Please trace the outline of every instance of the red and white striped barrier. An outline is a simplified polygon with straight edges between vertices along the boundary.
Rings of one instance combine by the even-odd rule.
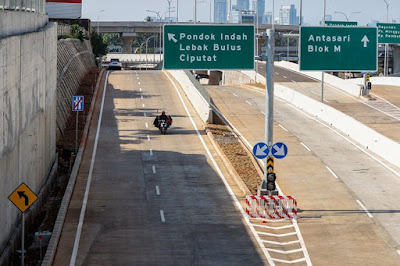
[[[246,198],[246,212],[249,217],[256,219],[297,219],[297,202],[295,198],[291,196],[261,196],[248,195]]]

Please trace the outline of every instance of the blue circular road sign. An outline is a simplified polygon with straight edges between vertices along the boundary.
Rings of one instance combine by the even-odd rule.
[[[283,143],[279,142],[277,143],[276,143],[272,146],[271,151],[272,155],[277,159],[282,159],[286,157],[288,153],[288,147]]]
[[[257,143],[253,148],[253,153],[256,158],[261,159],[265,159],[269,154],[269,148],[267,144],[260,142],[261,143]]]

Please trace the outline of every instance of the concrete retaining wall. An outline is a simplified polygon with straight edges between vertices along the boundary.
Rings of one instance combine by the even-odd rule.
[[[242,84],[246,84],[255,83],[254,76],[252,78],[250,74],[247,75],[240,71],[223,71],[222,80],[222,84],[224,85],[231,84],[229,85]],[[253,73],[255,72],[253,71],[252,71]]]
[[[329,106],[319,102],[285,86],[275,84],[275,96],[280,98],[286,101],[329,124],[338,129],[362,145],[394,165],[400,168],[400,144],[386,137],[351,117]],[[265,78],[261,82],[265,84]]]
[[[43,27],[48,23],[48,19],[47,15],[32,12],[14,11],[0,11],[0,38],[36,31]]]
[[[338,88],[346,92],[355,96],[360,96],[361,90],[360,86],[357,85],[332,75],[325,73],[324,80],[325,83]],[[285,61],[278,61],[280,62],[275,62],[275,65],[281,67],[294,71],[313,78],[320,81],[322,80],[322,72],[320,71],[300,71],[299,69],[299,65],[297,64]]]
[[[52,23],[39,31],[23,35],[0,39],[0,170],[0,254],[6,244],[17,224],[20,217],[20,211],[6,198],[24,181],[36,194],[41,189],[47,178],[56,156],[56,92],[57,62],[57,34],[56,25]]]
[[[190,101],[204,123],[212,123],[212,111],[209,99],[207,100],[199,91],[193,83],[198,81],[192,81],[184,71],[180,70],[176,70],[172,71],[168,71],[178,82],[181,86]]]
[[[71,112],[71,105],[72,97],[76,92],[79,87],[81,79],[84,77],[87,72],[89,67],[95,66],[94,56],[92,53],[92,49],[89,41],[82,42],[77,39],[64,39],[59,41],[58,40],[57,49],[58,56],[57,65],[57,135],[62,134],[65,128],[65,126]]]

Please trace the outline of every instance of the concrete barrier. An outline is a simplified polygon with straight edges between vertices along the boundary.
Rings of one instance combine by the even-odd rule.
[[[196,88],[196,85],[201,86],[195,79],[191,80],[185,72],[181,70],[171,70],[168,71],[180,85],[186,94],[188,98],[197,112],[204,123],[212,123],[212,108],[211,110],[209,95],[208,97],[201,92],[201,88]],[[194,85],[196,81],[198,84]],[[205,92],[204,88],[203,89]]]
[[[329,106],[304,95],[292,89],[275,83],[275,96],[288,102],[314,116],[331,125],[350,137],[366,148],[370,150],[379,156],[400,168],[400,144],[386,137],[351,117]],[[265,78],[260,82],[265,84]]]
[[[371,77],[370,80],[373,86],[374,85],[379,85],[396,86],[400,86],[400,77]],[[361,85],[363,82],[363,78],[357,78],[353,79],[348,79],[347,81],[352,83],[354,84]]]
[[[3,250],[20,219],[20,212],[6,197],[24,181],[36,194],[40,191],[48,176],[56,158],[56,91],[57,65],[57,32],[55,24],[51,23],[44,28],[28,34],[9,37],[0,39],[0,87],[0,213],[1,220],[0,225],[0,251]]]
[[[325,73],[324,82],[329,85],[333,86],[352,95],[359,97],[361,92],[361,88],[360,86],[346,80],[344,80],[335,76]],[[284,68],[288,69],[292,71],[297,72],[320,81],[322,80],[322,72],[320,71],[300,71],[299,69],[299,65],[297,64],[285,61],[278,61],[280,62],[275,62],[275,65]]]
[[[32,32],[36,31],[45,26],[48,22],[48,16],[41,14],[32,12],[14,11],[6,11],[2,10],[0,13],[0,38]],[[0,0],[0,5],[2,1]]]

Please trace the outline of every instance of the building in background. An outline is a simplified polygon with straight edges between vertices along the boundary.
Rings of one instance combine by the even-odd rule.
[[[246,11],[250,9],[250,7],[249,0],[231,0],[232,2],[232,10],[243,11],[241,10],[246,10]]]
[[[263,20],[263,16],[265,15],[265,0],[252,0],[251,5],[250,11],[251,10],[255,11],[258,17],[258,23],[260,23],[261,24]]]
[[[296,25],[298,24],[297,17],[296,18],[297,12],[294,4],[290,5],[282,5],[279,14],[279,24],[286,25]]]
[[[214,0],[214,22],[217,23],[226,23],[227,21],[227,0]]]
[[[81,18],[82,12],[82,0],[46,0],[46,12],[51,20],[51,18],[58,18],[77,19]]]

